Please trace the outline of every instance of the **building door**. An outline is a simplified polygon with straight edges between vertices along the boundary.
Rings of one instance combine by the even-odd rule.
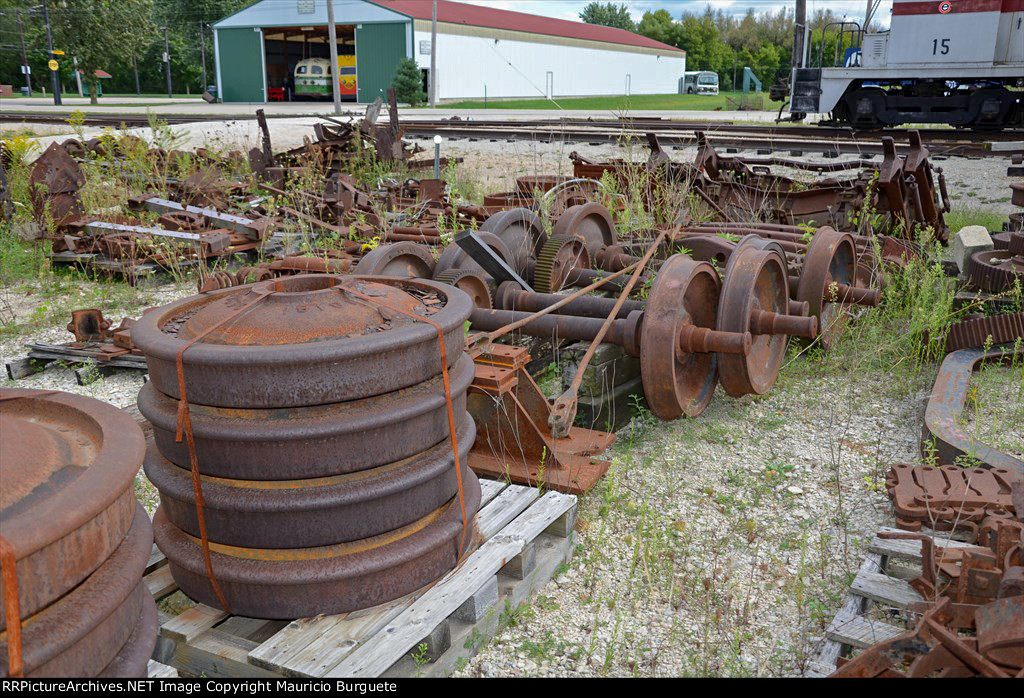
[[[261,30],[257,28],[231,28],[217,30],[219,66],[221,98],[226,102],[263,102],[267,100],[264,91],[264,50]]]
[[[406,57],[406,22],[389,22],[357,25],[355,36],[356,45],[357,101],[362,103],[371,102],[379,96],[386,101],[387,89],[392,86],[399,62]]]

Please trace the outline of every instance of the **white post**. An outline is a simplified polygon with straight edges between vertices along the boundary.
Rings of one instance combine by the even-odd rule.
[[[333,86],[334,115],[341,115],[341,101],[338,60],[337,37],[333,5],[333,0],[327,0],[327,13],[330,49],[330,58],[331,62],[330,73]]]
[[[429,78],[429,104],[431,108],[436,107],[437,92],[436,67],[436,56],[437,46],[436,42],[437,30],[437,0],[433,0],[432,5],[432,16],[431,33],[430,52],[431,58]]]

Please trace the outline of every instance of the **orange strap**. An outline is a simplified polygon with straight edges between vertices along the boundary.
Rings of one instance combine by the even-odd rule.
[[[4,614],[7,636],[8,676],[12,678],[22,678],[24,674],[22,652],[21,621],[20,615],[19,592],[14,547],[6,537],[0,536],[0,564],[4,585]]]
[[[378,305],[393,311],[417,321],[421,321],[430,325],[437,331],[440,357],[442,380],[446,403],[446,409],[457,480],[457,488],[463,527],[459,542],[458,558],[461,562],[468,525],[458,449],[453,405],[452,401],[446,356],[443,327],[436,321],[428,317],[418,315],[402,308],[396,307],[383,302],[377,297],[371,297],[343,284],[339,284],[336,288],[343,292],[349,293],[373,305]]]
[[[185,352],[194,344],[213,331],[230,321],[236,319],[275,291],[273,289],[259,295],[253,300],[191,339],[176,353],[176,371],[180,398],[177,415],[176,441],[180,443],[184,434],[187,444],[190,462],[192,483],[196,501],[195,505],[200,533],[201,545],[207,575],[216,596],[224,611],[231,614],[230,607],[214,574],[205,522],[204,505],[201,481],[186,392],[183,357]]]

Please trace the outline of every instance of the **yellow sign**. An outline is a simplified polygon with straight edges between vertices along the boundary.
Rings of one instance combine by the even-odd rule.
[[[62,50],[53,50],[50,52],[54,55],[65,55],[65,52]]]
[[[48,61],[48,66],[51,71],[57,71],[59,67],[59,65],[58,61],[52,59]]]

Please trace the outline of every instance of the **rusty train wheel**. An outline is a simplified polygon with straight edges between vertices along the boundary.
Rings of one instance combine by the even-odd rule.
[[[148,674],[148,664],[155,648],[159,632],[159,617],[156,604],[150,593],[143,595],[142,610],[132,632],[116,656],[97,676],[104,678],[146,678]]]
[[[341,402],[395,391],[431,379],[440,372],[437,333],[433,327],[345,292],[349,289],[432,319],[444,328],[447,364],[451,366],[463,353],[463,324],[472,310],[472,300],[459,290],[429,280],[311,274],[286,277],[186,298],[143,315],[132,329],[132,340],[145,356],[154,387],[166,395],[179,398],[175,358],[188,342],[213,326],[218,326],[184,353],[184,368],[188,398],[192,403],[244,409],[284,408]],[[238,310],[266,293],[270,293],[241,315]]]
[[[375,468],[337,476],[303,480],[265,481],[229,479],[203,476],[204,515],[209,538],[221,544],[263,548],[296,548],[338,544],[371,537],[409,525],[443,505],[456,495],[457,488],[451,439],[446,439],[436,446],[402,460]],[[152,444],[145,459],[145,473],[159,491],[162,511],[176,527],[195,537],[199,536],[191,472],[166,460]],[[476,434],[474,420],[464,416],[457,435],[460,463],[464,468]]]
[[[511,259],[506,259],[515,269],[521,275],[526,274],[528,262],[539,253],[547,238],[539,217],[532,210],[525,208],[517,208],[504,211],[491,216],[480,226],[480,231],[492,233],[502,240],[511,252]]]
[[[616,230],[614,222],[608,209],[598,203],[588,203],[570,207],[559,217],[552,231],[553,235],[572,237],[577,237],[583,240],[592,259],[596,258],[597,254],[602,247],[614,244],[616,240]]]
[[[640,349],[641,372],[645,397],[652,412],[661,419],[669,420],[684,415],[691,417],[701,414],[710,402],[716,386],[717,354],[683,352],[677,349],[681,328],[687,324],[714,329],[718,305],[720,282],[717,274],[711,265],[695,261],[684,255],[674,255],[663,263],[654,283],[642,322]]]
[[[430,251],[425,247],[416,243],[405,241],[380,246],[363,255],[353,270],[354,274],[374,276],[383,276],[399,278],[418,278],[431,279],[434,270],[435,261]]]
[[[538,257],[533,280],[534,288],[541,293],[555,293],[564,288],[569,272],[574,269],[590,269],[590,256],[582,238],[553,235],[545,244]]]
[[[469,530],[464,531],[458,497],[411,525],[373,538],[330,546],[290,549],[239,548],[211,543],[212,562],[219,584],[235,614],[252,617],[289,619],[358,610],[396,599],[438,579],[456,565],[460,539],[467,551],[473,538],[475,516],[481,500],[480,482],[465,462],[462,467]],[[213,607],[219,607],[206,574],[199,541],[171,524],[161,506],[154,517],[155,536],[160,550],[166,554],[174,580],[189,597]]]
[[[470,270],[450,270],[436,276],[435,281],[456,287],[471,297],[475,308],[489,309],[493,308],[493,294],[487,277],[481,273]]]
[[[750,317],[753,310],[760,310],[786,314],[789,306],[788,275],[783,249],[770,241],[748,236],[739,243],[730,257],[726,267],[718,309],[718,330],[742,333],[750,331]],[[782,334],[755,334],[750,352],[744,356],[740,354],[719,354],[719,381],[730,396],[737,397],[749,394],[763,394],[774,384],[785,356],[789,336]]]
[[[845,328],[847,320],[847,307],[842,303],[828,300],[837,298],[834,284],[855,285],[857,281],[856,250],[852,235],[841,233],[827,227],[822,227],[817,230],[807,249],[795,298],[809,303],[809,315],[817,317],[819,321],[819,341],[825,350],[829,350]]]
[[[86,397],[40,390],[0,390],[0,511],[3,535],[14,544],[19,584],[19,606],[23,617],[40,611],[82,582],[114,552],[132,525],[137,506],[132,484],[146,447],[142,431],[130,416],[106,403]],[[0,630],[6,626],[0,613]],[[0,596],[4,586],[0,579]]]
[[[200,471],[203,475],[250,480],[289,480],[330,477],[375,467],[407,458],[448,438],[447,414],[441,378],[437,377],[397,392],[342,403],[285,409],[233,409],[190,404],[190,414]],[[138,404],[141,413],[153,424],[155,443],[164,457],[183,468],[191,468],[186,444],[176,440],[178,401],[159,392],[149,381],[139,392]],[[457,418],[464,414],[467,390],[475,372],[472,360],[464,352],[449,373],[453,406]],[[435,354],[432,364],[439,363]]]
[[[22,627],[23,660],[27,677],[75,676],[80,677],[95,676],[114,659],[136,626],[149,592],[141,577],[152,551],[153,535],[148,516],[142,506],[135,502],[131,528],[112,554],[86,579],[58,600],[25,620]],[[8,675],[7,633],[0,635],[0,675]]]
[[[486,278],[490,278],[478,264],[457,244],[453,243],[445,247],[438,259],[434,271],[434,278],[449,271],[472,271],[483,274]],[[485,232],[478,232],[480,239],[508,264],[513,266],[513,254],[507,245],[493,233]]]

